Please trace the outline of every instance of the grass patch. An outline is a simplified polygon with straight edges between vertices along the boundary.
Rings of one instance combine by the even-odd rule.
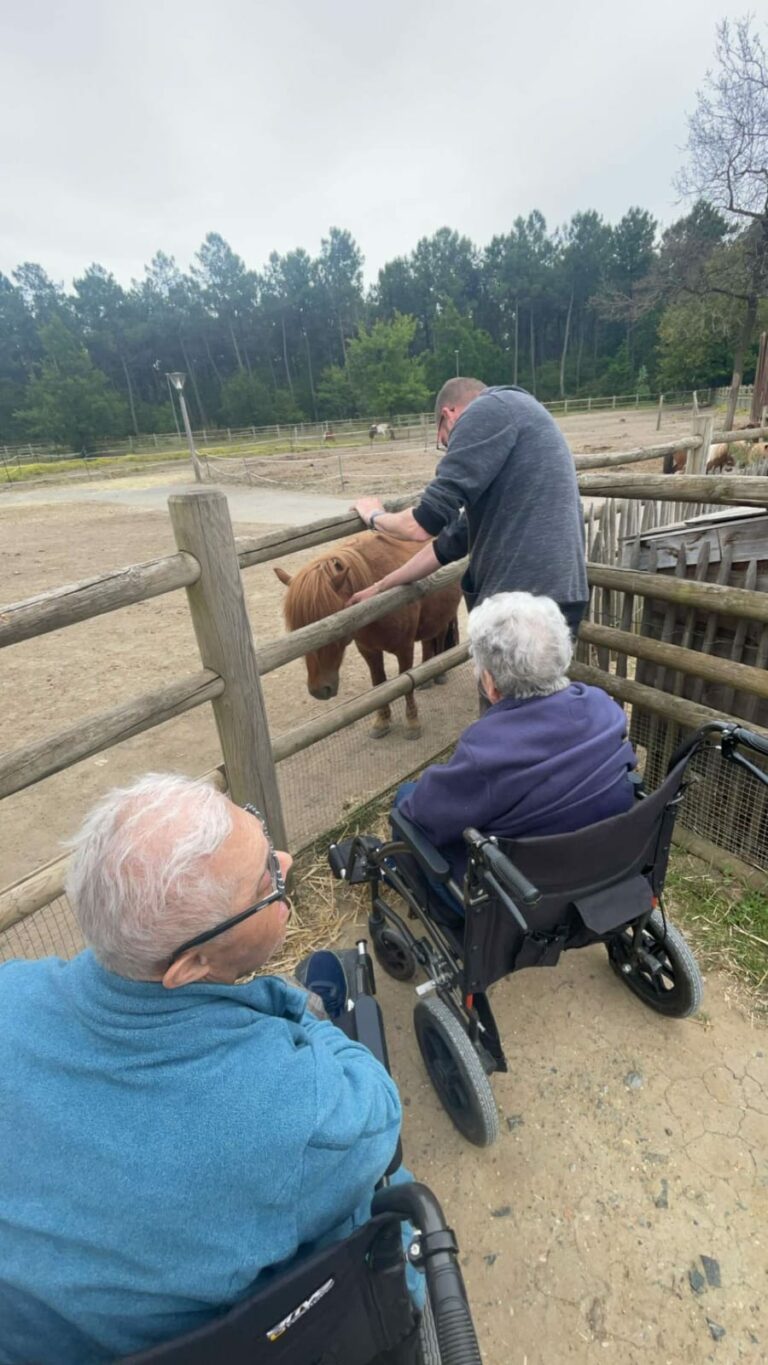
[[[63,474],[78,472],[85,475],[92,470],[116,471],[128,475],[147,466],[189,460],[189,450],[185,447],[176,449],[152,449],[133,453],[96,456],[86,459],[79,457],[35,461],[19,464],[0,461],[0,484],[21,482],[40,477],[58,478]],[[334,450],[357,447],[363,443],[359,435],[337,438],[334,445],[324,445],[321,438],[299,437],[294,444],[287,438],[264,444],[239,444],[197,445],[197,451],[202,460],[235,459],[250,459],[293,454],[302,455],[332,455]]]
[[[21,482],[39,477],[59,478],[63,474],[75,472],[86,475],[93,470],[115,470],[128,476],[146,466],[189,458],[188,451],[173,451],[169,452],[140,453],[126,456],[102,456],[85,459],[79,457],[14,465],[4,463],[0,475],[0,486],[5,482],[10,483]]]
[[[760,1010],[768,1012],[768,893],[746,889],[734,879],[677,850],[672,858],[666,884],[667,902],[670,913],[689,938],[703,968],[724,970],[746,987]]]

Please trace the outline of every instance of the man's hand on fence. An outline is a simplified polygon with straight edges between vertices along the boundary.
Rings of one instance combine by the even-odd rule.
[[[357,512],[365,523],[369,526],[371,514],[376,511],[384,511],[383,505],[380,499],[374,496],[364,495],[355,501],[350,510]]]
[[[357,592],[351,596],[345,604],[347,607],[352,606],[370,599],[379,594],[380,588],[379,583],[375,583],[370,586]]]

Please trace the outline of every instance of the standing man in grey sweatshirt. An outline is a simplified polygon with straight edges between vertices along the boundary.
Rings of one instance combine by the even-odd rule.
[[[379,498],[363,496],[353,505],[368,526],[402,539],[429,542],[398,570],[351,598],[351,605],[393,587],[424,578],[440,566],[470,555],[470,564],[462,582],[469,609],[497,592],[519,590],[551,597],[559,605],[574,636],[588,604],[582,513],[572,455],[563,436],[550,414],[527,391],[514,387],[487,387],[477,379],[456,377],[444,384],[436,400],[437,448],[446,451],[416,507],[395,513],[385,512]]]

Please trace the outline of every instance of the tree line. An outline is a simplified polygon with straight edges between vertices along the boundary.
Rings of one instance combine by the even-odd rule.
[[[39,439],[78,450],[112,438],[172,429],[174,420],[166,372],[184,370],[192,422],[199,427],[263,425],[358,416],[383,418],[426,407],[444,380],[459,371],[495,384],[518,383],[542,398],[688,389],[749,380],[760,329],[768,324],[768,74],[764,50],[750,19],[718,28],[715,69],[707,75],[689,124],[688,157],[679,185],[693,207],[663,232],[650,212],[633,206],[614,224],[592,209],[575,213],[566,225],[550,228],[539,210],[520,217],[482,248],[446,226],[382,268],[373,286],[364,288],[362,251],[348,231],[332,226],[314,258],[302,249],[271,255],[265,268],[252,270],[218,233],[208,233],[187,273],[160,251],[140,279],[124,289],[106,268],[94,263],[65,291],[35,262],[0,276],[0,443]]]

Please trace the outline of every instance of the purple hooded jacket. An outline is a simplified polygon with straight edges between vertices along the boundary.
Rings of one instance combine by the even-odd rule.
[[[467,864],[462,830],[471,825],[491,836],[514,838],[571,832],[630,809],[634,795],[627,773],[636,766],[636,756],[626,736],[626,718],[620,707],[602,689],[571,682],[567,688],[550,696],[521,699],[503,698],[464,731],[449,762],[428,767],[405,799],[397,803],[405,816],[418,824],[451,863],[454,877],[461,882]]]

